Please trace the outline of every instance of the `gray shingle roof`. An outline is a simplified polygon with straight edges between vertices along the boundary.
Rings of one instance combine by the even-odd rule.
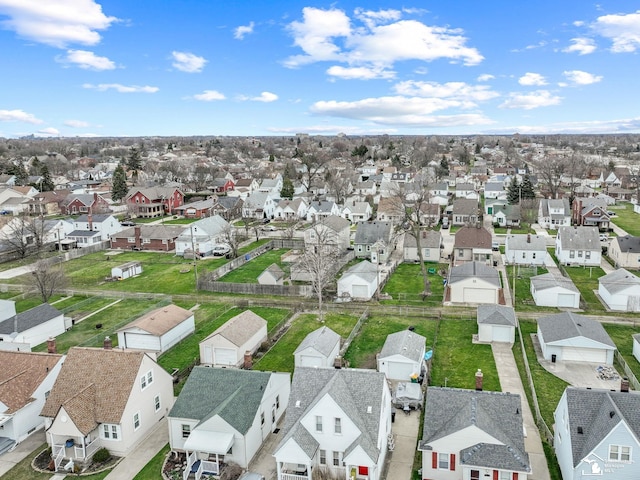
[[[464,226],[455,233],[454,248],[480,248],[491,249],[492,245],[492,235],[484,226]]]
[[[15,324],[17,323],[18,329],[18,333],[24,332],[63,314],[60,311],[48,304],[45,303],[21,313],[18,313],[15,317],[11,317],[1,322],[0,323],[0,334],[5,334],[7,335],[15,332]]]
[[[465,199],[461,198],[453,201],[453,214],[464,215],[477,215],[479,212],[478,201],[474,199]]]
[[[614,349],[616,348],[615,344],[606,332],[601,323],[588,317],[570,312],[563,312],[558,314],[543,317],[538,320],[538,326],[546,343],[579,337],[584,337],[606,345]]]
[[[625,269],[621,268],[610,273],[598,279],[599,283],[603,285],[610,293],[618,293],[632,286],[636,286],[640,285],[640,278]]]
[[[422,362],[422,352],[425,350],[426,338],[410,330],[405,330],[387,335],[387,337],[380,353],[380,359],[394,355],[401,355],[415,362]]]
[[[556,276],[551,273],[547,273],[531,277],[530,281],[536,291],[541,291],[557,287],[561,287],[572,291],[578,293],[579,291],[570,278],[564,277]]]
[[[390,239],[391,231],[391,223],[389,222],[373,221],[375,222],[358,222],[354,243],[360,245],[371,245],[380,239],[386,242]]]
[[[460,451],[460,462],[465,465],[486,467],[524,472],[531,472],[528,455],[525,451],[521,400],[519,395],[508,393],[469,390],[434,387],[428,387],[426,397],[423,437],[419,444],[419,450],[431,450],[430,443],[458,432],[468,427],[475,426],[503,444],[491,444],[481,443]]]
[[[477,311],[477,323],[480,324],[502,325],[509,326],[515,326],[517,322],[514,308],[513,307],[498,305],[479,305]]]
[[[422,248],[439,248],[441,244],[442,240],[442,235],[439,231],[433,230],[422,230],[422,236],[420,242]],[[404,248],[411,247],[415,248],[417,245],[416,239],[413,234],[407,233],[404,238]]]
[[[341,279],[347,276],[353,275],[364,280],[368,282],[372,282],[376,280],[378,276],[378,271],[376,266],[370,262],[365,260],[356,264],[355,264],[345,271],[341,277]]]
[[[294,352],[294,354],[299,352],[308,348],[313,348],[325,356],[329,355],[337,343],[339,343],[341,338],[340,335],[328,327],[324,326],[315,330],[307,335]]]
[[[506,242],[508,245],[509,250],[532,251],[542,251],[546,252],[546,241],[544,237],[538,235],[522,234],[511,234],[506,237]]]
[[[468,263],[454,267],[450,270],[449,279],[449,284],[455,283],[473,277],[480,278],[500,288],[501,285],[498,271],[494,268],[486,265],[480,262],[470,262]]]
[[[640,237],[630,236],[632,235],[626,235],[624,236],[615,238],[613,241],[617,241],[621,252],[640,253]]]
[[[571,249],[578,250],[601,250],[601,244],[599,238],[598,228],[589,226],[579,226],[575,227],[563,226],[558,229],[558,237],[563,250]]]

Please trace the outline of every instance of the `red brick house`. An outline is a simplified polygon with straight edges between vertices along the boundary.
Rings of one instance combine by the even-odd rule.
[[[185,228],[181,225],[137,225],[123,230],[110,236],[111,249],[137,250],[168,251],[175,250],[175,240]]]
[[[216,193],[225,193],[234,190],[235,186],[235,182],[227,178],[221,177],[219,178],[215,178],[212,183],[210,188]]]
[[[174,213],[176,209],[184,204],[184,194],[180,189],[173,187],[152,187],[150,188],[134,188],[130,190],[126,198],[126,202],[132,214],[138,217],[146,218],[159,217],[163,215],[170,215]]]
[[[61,213],[67,215],[73,215],[91,213],[107,213],[111,211],[109,204],[102,196],[97,193],[91,194],[70,194],[61,202],[60,207]]]
[[[70,190],[55,190],[51,191],[41,192],[34,196],[28,203],[29,211],[30,215],[54,215],[62,213],[62,205],[70,194]]]
[[[608,230],[610,221],[610,218],[606,211],[608,207],[605,199],[593,198],[575,198],[572,207],[572,220],[574,225],[583,226],[596,226],[600,231]]]

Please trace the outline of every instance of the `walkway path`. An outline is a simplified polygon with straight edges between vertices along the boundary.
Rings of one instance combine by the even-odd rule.
[[[540,480],[550,480],[550,475],[539,432],[530,408],[527,399],[515,360],[513,353],[512,346],[506,343],[494,342],[492,345],[492,350],[500,381],[502,391],[520,395],[521,399],[525,432],[525,448],[529,456],[530,464],[532,468],[531,479]]]
[[[28,456],[35,452],[35,450],[42,446],[46,441],[44,430],[35,432],[22,442],[16,445],[14,449],[1,455],[0,458],[0,477],[4,478],[3,475],[14,467],[18,463]]]
[[[393,451],[387,453],[386,468],[386,474],[385,478],[389,480],[411,480],[413,469],[413,463],[417,448],[418,435],[420,430],[420,411],[412,411],[408,415],[396,409],[395,421],[392,424],[392,432],[394,439],[395,446]]]

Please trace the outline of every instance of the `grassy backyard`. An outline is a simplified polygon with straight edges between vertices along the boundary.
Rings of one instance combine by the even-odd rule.
[[[581,299],[586,305],[585,311],[590,312],[597,311],[602,313],[606,310],[594,292],[598,290],[598,278],[604,276],[605,274],[601,267],[579,267],[563,267],[575,285],[580,291]]]
[[[427,297],[423,300],[422,293],[424,289],[423,279],[419,263],[415,264],[401,263],[393,273],[384,287],[382,292],[391,296],[393,300],[384,300],[380,303],[389,304],[408,304],[430,306],[442,305],[444,290],[443,277],[439,274],[440,270],[446,272],[448,268],[448,264],[443,264],[429,263],[424,266],[428,269],[435,269],[435,273],[428,273],[428,277],[431,283],[431,295]]]
[[[532,276],[540,275],[549,272],[545,267],[534,267],[514,266],[506,265],[510,292],[513,292],[514,278],[514,268],[515,270],[515,307],[517,311],[548,311],[552,313],[558,312],[556,308],[548,307],[539,307],[535,305],[530,289],[530,280]]]
[[[240,267],[223,276],[219,281],[237,283],[258,283],[257,277],[267,268],[275,263],[286,272],[289,270],[289,264],[282,261],[282,256],[289,250],[283,249],[272,250],[252,259]]]
[[[621,203],[612,208],[616,215],[611,221],[616,225],[624,230],[629,234],[635,236],[640,236],[640,215],[639,215],[633,211],[633,205],[629,203]]]
[[[618,350],[625,360],[637,379],[640,379],[640,364],[636,358],[632,355],[633,345],[632,335],[639,332],[636,326],[616,324],[610,324],[604,323],[603,326],[615,344]],[[620,372],[624,376],[624,372]]]

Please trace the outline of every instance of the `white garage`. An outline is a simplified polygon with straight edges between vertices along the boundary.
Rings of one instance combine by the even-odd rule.
[[[353,298],[363,300],[368,300],[372,298],[377,290],[378,280],[378,267],[367,260],[364,260],[348,269],[337,281],[338,292],[338,297],[345,298]]]
[[[640,311],[640,278],[628,271],[621,268],[610,273],[598,279],[599,283],[598,293],[602,300],[610,310],[619,311],[636,312]]]
[[[235,366],[237,360],[236,349],[230,348],[214,348],[213,351],[214,358],[213,360],[213,364],[221,366]]]
[[[580,304],[580,292],[569,278],[558,276],[557,277],[550,273],[542,274],[530,278],[530,290],[534,301],[537,306],[544,306],[564,308],[579,308]]]
[[[495,268],[488,266],[481,262],[469,262],[452,268],[449,273],[448,284],[448,290],[445,301],[449,301],[453,303],[482,304],[497,304],[500,302],[501,284],[499,274]]]
[[[388,379],[395,380],[408,381],[419,376],[423,373],[424,359],[426,344],[426,338],[418,334],[411,330],[406,330],[388,335],[383,347],[378,357],[377,362],[378,371],[385,373]]]
[[[515,332],[517,321],[514,309],[512,307],[499,305],[479,305],[477,311],[478,337],[478,341],[487,343],[496,342],[514,343],[515,339]]]
[[[474,287],[465,287],[463,290],[463,303],[475,303],[479,304],[486,303],[496,303],[496,291],[492,289],[486,289]]]
[[[340,350],[341,337],[333,330],[325,326],[320,328],[309,333],[294,352],[295,363],[295,367],[333,367],[336,358],[339,354]]]
[[[537,334],[543,356],[547,360],[553,362],[580,362],[612,365],[616,346],[607,333],[601,323],[588,317],[570,312],[564,312],[559,314],[543,317],[538,320],[538,329]]]

